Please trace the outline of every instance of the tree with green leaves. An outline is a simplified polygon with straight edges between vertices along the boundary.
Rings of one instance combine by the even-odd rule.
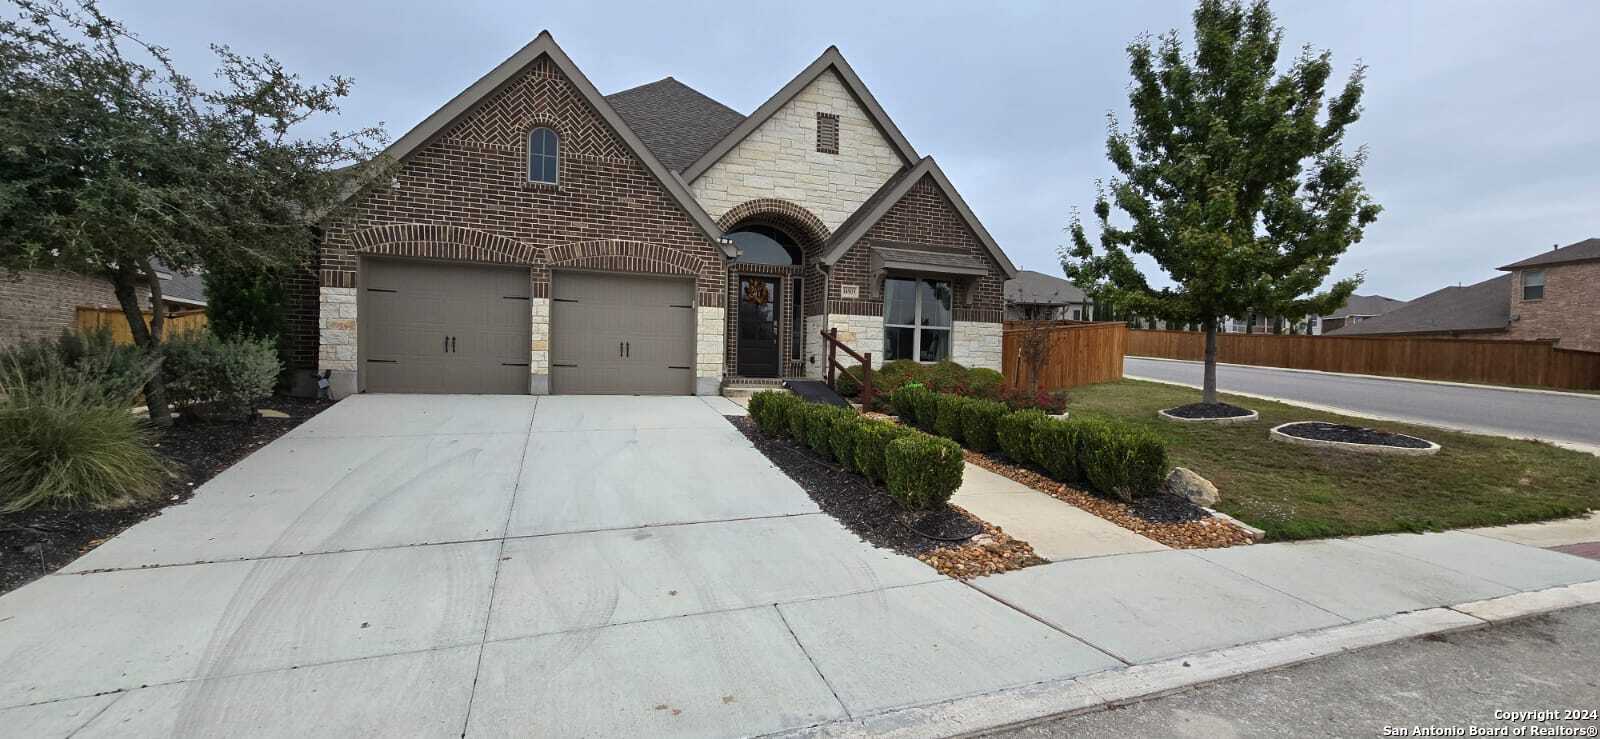
[[[1132,128],[1124,132],[1112,114],[1106,151],[1119,176],[1102,185],[1093,209],[1100,228],[1098,253],[1075,215],[1069,229],[1072,244],[1061,253],[1067,276],[1131,314],[1202,326],[1205,332],[1204,403],[1216,403],[1216,334],[1219,320],[1228,315],[1323,315],[1340,306],[1360,283],[1360,275],[1319,291],[1337,260],[1381,212],[1359,180],[1366,150],[1344,151],[1344,131],[1358,119],[1366,67],[1358,64],[1336,96],[1324,96],[1332,72],[1331,53],[1304,48],[1284,71],[1278,68],[1282,31],[1265,0],[1245,6],[1237,0],[1202,0],[1193,13],[1195,51],[1186,53],[1176,30],[1154,39],[1144,36],[1130,45]],[[1133,254],[1148,255],[1175,284],[1156,289],[1135,264]],[[1112,223],[1112,207],[1126,216],[1126,226]]]
[[[340,166],[373,160],[384,137],[379,127],[314,136],[301,135],[308,121],[337,113],[337,101],[350,93],[351,80],[338,76],[309,85],[270,57],[250,58],[214,44],[219,66],[214,84],[203,87],[177,71],[166,49],[143,40],[87,0],[11,0],[20,11],[14,19],[0,19],[0,269],[65,271],[105,277],[111,282],[136,342],[159,361],[164,317],[156,261],[181,272],[210,267],[247,269],[252,265],[278,269],[304,265],[316,241],[306,215],[330,213],[349,184]],[[171,423],[159,374],[144,390],[153,422]],[[141,287],[149,292],[150,319],[139,302]]]

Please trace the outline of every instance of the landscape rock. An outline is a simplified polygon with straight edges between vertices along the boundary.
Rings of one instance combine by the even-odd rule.
[[[1184,498],[1197,505],[1208,507],[1215,506],[1219,498],[1217,488],[1212,483],[1188,468],[1175,467],[1166,479],[1164,488],[1167,493]]]

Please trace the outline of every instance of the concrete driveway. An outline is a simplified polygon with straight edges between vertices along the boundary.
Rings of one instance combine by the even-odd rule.
[[[350,397],[207,483],[192,501],[132,528],[60,572],[0,598],[0,710],[7,731],[30,736],[307,736],[613,735],[690,736],[753,734],[807,726],[882,707],[947,698],[1000,685],[1066,677],[1121,663],[904,556],[871,548],[834,522],[726,422],[721,398],[369,396]]]
[[[1344,410],[1355,414],[1519,438],[1535,438],[1600,452],[1600,395],[1542,392],[1485,386],[1452,384],[1233,365],[1218,365],[1218,388],[1224,392],[1237,392]],[[1203,363],[1193,362],[1125,357],[1125,375],[1131,379],[1151,379],[1197,386],[1203,381]]]

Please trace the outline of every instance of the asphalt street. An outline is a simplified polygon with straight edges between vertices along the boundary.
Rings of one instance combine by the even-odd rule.
[[[1600,606],[1590,606],[1494,627],[1399,642],[1225,682],[1158,699],[1030,726],[996,735],[1013,739],[1095,736],[1226,738],[1264,736],[1472,736],[1470,727],[1505,728],[1508,736],[1596,736],[1600,720],[1592,717],[1600,708]],[[1505,713],[1556,710],[1555,720]],[[1559,713],[1571,710],[1583,717],[1564,721]],[[1426,734],[1415,729],[1446,728],[1450,733]]]
[[[1561,394],[1529,392],[1483,386],[1470,386],[1230,365],[1218,365],[1218,387],[1224,392],[1240,392],[1347,410],[1354,413],[1451,428],[1600,447],[1600,395]],[[1202,363],[1126,357],[1124,376],[1198,385],[1202,382]]]

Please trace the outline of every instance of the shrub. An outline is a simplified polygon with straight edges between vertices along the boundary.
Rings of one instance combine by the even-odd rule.
[[[1050,391],[1035,391],[1019,388],[1006,387],[999,392],[999,399],[1013,410],[1037,409],[1052,414],[1057,414],[1066,409],[1068,394],[1066,390]]]
[[[961,483],[964,463],[961,448],[956,442],[923,434],[913,434],[890,441],[886,453],[887,481],[890,494],[905,507],[913,509],[931,509],[945,506]]]
[[[1032,459],[1053,478],[1065,482],[1077,482],[1080,478],[1078,463],[1078,450],[1077,439],[1083,423],[1047,419],[1038,425],[1032,437]]]
[[[749,410],[752,420],[762,432],[769,436],[783,436],[789,433],[789,414],[804,401],[792,393],[780,391],[761,391],[750,397]]]
[[[938,393],[951,393],[961,395],[967,394],[968,390],[969,370],[964,366],[952,361],[944,360],[930,366],[926,366],[926,375],[923,383],[931,390]]]
[[[935,396],[934,403],[935,407],[932,431],[939,436],[953,440],[959,444],[963,442],[962,430],[963,414],[963,408],[969,399],[957,395],[940,393]]]
[[[874,372],[874,382],[877,389],[885,396],[908,384],[921,384],[927,372],[926,366],[909,359],[903,359],[886,362]]]
[[[80,383],[70,370],[61,366],[30,377],[14,359],[0,368],[0,512],[14,512],[42,505],[65,508],[107,505],[158,497],[166,467],[152,447],[152,437],[147,423],[129,411],[133,395],[108,396],[103,385]]]
[[[1044,412],[1036,409],[1012,412],[999,419],[996,426],[996,437],[999,448],[1009,459],[1020,464],[1039,464],[1034,453],[1034,437],[1040,428],[1051,421]]]
[[[803,413],[806,414],[804,442],[811,449],[827,459],[834,459],[834,450],[832,442],[834,430],[834,422],[842,418],[856,418],[855,412],[849,408],[817,403],[808,403],[803,406]]]
[[[154,373],[155,365],[141,348],[131,345],[119,345],[114,342],[110,329],[104,326],[80,332],[65,331],[55,340],[43,339],[23,342],[0,352],[0,367],[11,373],[10,381],[34,384],[63,381],[94,389],[103,397],[126,401],[131,405],[133,399]]]
[[[987,368],[972,368],[967,375],[968,396],[992,400],[999,399],[1004,380],[1003,375],[995,370]]]
[[[286,322],[285,306],[290,305],[286,284],[291,276],[285,268],[258,264],[250,260],[231,259],[209,262],[203,279],[207,301],[206,310],[209,330],[224,339],[247,338],[275,338],[283,333]]]
[[[224,340],[207,330],[201,329],[172,335],[163,344],[162,370],[172,405],[182,412],[215,420],[240,420],[253,417],[255,401],[270,394],[281,367],[272,341],[268,339],[239,338]]]
[[[923,386],[912,384],[896,389],[890,397],[890,404],[895,414],[900,417],[903,422],[910,423],[916,423],[916,409],[920,398],[932,393]]]
[[[1167,468],[1166,450],[1157,437],[1145,431],[1129,427],[1107,425],[1100,428],[1081,448],[1079,463],[1088,482],[1098,491],[1129,501],[1138,496],[1153,494],[1160,490]]]
[[[837,416],[831,423],[830,443],[833,457],[846,469],[852,471],[859,471],[855,457],[855,451],[861,429],[869,422],[854,412]]]
[[[887,449],[889,444],[896,439],[918,433],[910,428],[886,422],[865,421],[857,434],[855,452],[855,468],[873,482],[884,482],[887,477]]]
[[[913,396],[913,418],[916,426],[921,429],[930,433],[934,431],[937,418],[940,394],[930,391],[926,391]]]
[[[966,447],[978,452],[988,452],[994,450],[998,443],[997,437],[999,421],[1010,412],[1004,404],[993,401],[976,398],[966,398],[960,409],[961,434],[962,442]]]

